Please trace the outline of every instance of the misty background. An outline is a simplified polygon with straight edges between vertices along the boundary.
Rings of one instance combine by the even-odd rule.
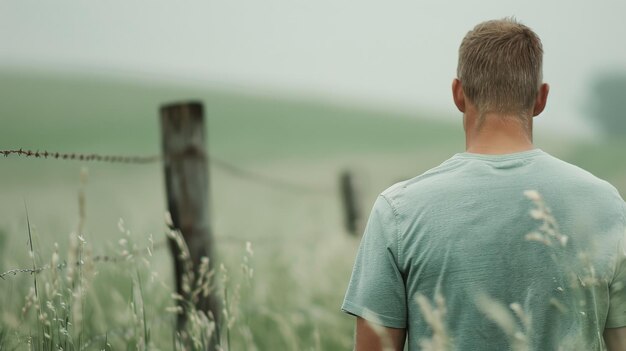
[[[513,16],[536,31],[542,40],[545,52],[544,78],[552,87],[547,109],[537,123],[540,130],[584,136],[596,136],[588,107],[593,81],[599,75],[626,71],[626,20],[626,3],[622,1],[479,1],[293,1],[289,0],[243,1],[187,1],[183,3],[164,1],[95,1],[85,2],[64,0],[52,2],[28,1],[1,1],[0,6],[0,68],[63,72],[153,81],[157,80],[174,81],[232,90],[380,107],[405,111],[421,111],[421,117],[437,116],[453,119],[459,116],[450,100],[450,84],[455,75],[458,46],[465,33],[483,20]]]

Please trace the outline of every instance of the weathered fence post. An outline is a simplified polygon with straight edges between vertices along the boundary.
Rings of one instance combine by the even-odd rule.
[[[339,184],[344,212],[344,218],[346,229],[349,233],[355,236],[359,234],[360,226],[359,228],[360,213],[358,205],[357,196],[354,185],[353,177],[351,171],[345,171],[340,174]]]
[[[209,269],[214,269],[214,244],[209,219],[209,184],[208,161],[206,149],[206,137],[202,103],[197,102],[185,102],[165,105],[160,108],[163,158],[168,209],[171,216],[173,227],[180,231],[189,250],[192,272],[185,271],[186,263],[181,256],[181,249],[174,239],[169,240],[174,263],[177,292],[188,301],[192,301],[189,290],[184,288],[185,283],[190,284],[192,291],[199,275],[198,271],[203,257],[209,257]],[[220,302],[212,291],[207,297],[200,294],[194,302],[198,310],[212,313],[217,325],[220,314]],[[186,322],[186,312],[178,317],[178,329],[182,331]],[[187,312],[187,306],[181,302],[182,309]]]

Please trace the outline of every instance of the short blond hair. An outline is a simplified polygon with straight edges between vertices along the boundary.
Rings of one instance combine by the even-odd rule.
[[[519,115],[526,118],[533,106],[542,82],[542,68],[543,50],[540,38],[528,27],[511,18],[482,22],[467,33],[460,46],[457,73],[458,78],[462,83],[463,90],[466,96],[477,108],[481,114],[492,112]]]

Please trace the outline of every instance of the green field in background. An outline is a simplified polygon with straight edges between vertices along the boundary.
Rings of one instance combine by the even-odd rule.
[[[338,311],[359,240],[346,235],[338,195],[333,192],[340,171],[351,168],[359,176],[360,202],[365,217],[376,195],[394,182],[419,174],[463,149],[464,143],[461,123],[456,124],[410,114],[309,100],[237,93],[186,85],[76,76],[0,71],[0,149],[23,149],[110,154],[154,154],[160,151],[158,108],[162,103],[192,99],[202,101],[207,112],[209,153],[252,171],[295,183],[326,187],[329,192],[299,194],[240,179],[219,168],[212,168],[212,213],[219,257],[234,273],[238,270],[245,241],[251,241],[255,247],[255,282],[242,307],[260,350],[293,348],[330,350],[350,348],[352,320]],[[58,241],[63,251],[68,233],[76,228],[78,174],[83,162],[34,160],[11,157],[0,159],[0,271],[30,264],[25,244],[25,202],[28,206],[42,262],[50,256],[52,243]],[[87,188],[87,239],[98,253],[117,253],[117,221],[122,217],[139,243],[146,244],[148,232],[162,239],[164,200],[161,165],[135,166],[90,163]],[[536,145],[548,152],[572,162],[615,184],[626,196],[626,142],[619,140],[596,142],[570,140],[540,132]],[[119,321],[113,316],[125,309],[118,302],[127,300],[134,267],[101,266],[92,302],[111,308],[110,315],[94,319],[92,329],[101,333]],[[30,276],[11,277],[10,284],[0,281],[0,305],[21,307],[23,291],[32,283]],[[152,307],[147,313],[153,318],[163,315],[168,293],[155,284],[148,299]],[[162,251],[154,257],[152,268],[166,278],[170,275],[168,251]],[[166,334],[170,326],[153,323],[152,328]],[[94,307],[88,311],[92,317],[103,312]]]
[[[203,102],[206,110],[210,153],[226,159],[253,162],[291,159],[302,160],[325,158],[341,155],[423,152],[426,147],[442,159],[452,153],[462,151],[464,144],[461,123],[450,123],[450,118],[421,118],[419,111],[413,114],[312,101],[223,91],[201,87],[155,81],[150,82],[52,74],[37,74],[18,71],[0,71],[0,148],[43,149],[107,153],[157,153],[161,150],[157,110],[162,103],[192,99]],[[617,179],[626,169],[622,153],[626,144],[626,140],[583,142],[556,137],[545,131],[539,131],[537,145],[561,158],[573,162],[594,173],[625,185],[623,180]]]
[[[441,123],[431,120],[419,120],[408,114],[371,110],[350,106],[331,105],[294,99],[285,99],[223,92],[219,90],[171,86],[155,83],[106,80],[91,80],[79,77],[45,76],[41,77],[15,73],[0,72],[0,111],[3,127],[0,131],[0,144],[9,146],[18,145],[27,148],[84,149],[103,152],[159,152],[158,108],[163,103],[192,99],[204,102],[209,134],[209,145],[212,152],[226,158],[250,160],[255,159],[273,159],[289,157],[304,158],[343,154],[404,150],[426,146],[461,145],[461,131],[448,123]]]

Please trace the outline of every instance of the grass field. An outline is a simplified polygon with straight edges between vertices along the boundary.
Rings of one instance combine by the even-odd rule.
[[[225,263],[228,279],[223,286],[240,298],[231,302],[233,321],[230,350],[350,350],[353,320],[338,312],[359,240],[345,233],[337,188],[338,173],[347,168],[357,173],[364,216],[378,193],[396,181],[416,175],[464,149],[461,126],[412,115],[290,99],[281,99],[170,84],[143,83],[54,75],[31,75],[20,72],[0,72],[0,149],[18,148],[108,154],[153,154],[159,152],[158,107],[161,103],[192,98],[204,101],[207,110],[210,153],[256,173],[321,189],[313,192],[300,192],[239,178],[218,167],[211,167],[211,213],[217,244],[218,261]],[[175,304],[172,298],[171,260],[166,250],[155,248],[151,257],[145,249],[165,239],[164,211],[165,207],[161,165],[122,165],[11,158],[0,158],[0,271],[34,265],[29,255],[28,224],[32,230],[36,266],[50,262],[57,242],[60,260],[68,259],[76,245],[69,238],[79,230],[79,175],[83,166],[89,169],[84,187],[85,204],[83,253],[117,257],[134,248],[142,253],[120,263],[98,262],[84,267],[85,291],[77,298],[68,292],[67,270],[59,270],[62,295],[50,296],[53,308],[41,307],[51,316],[60,311],[65,298],[73,307],[70,317],[80,305],[79,325],[68,331],[71,349],[102,349],[107,342],[114,349],[141,349],[172,350],[174,314],[167,311]],[[35,350],[48,349],[34,307],[22,313],[35,278],[24,273],[0,281],[0,344],[9,349],[27,349],[29,337]],[[614,183],[625,195],[626,185],[626,165],[623,161],[624,141],[585,143],[539,134],[538,147],[573,162]],[[37,274],[40,289],[54,291],[55,270]],[[246,278],[240,267],[245,260],[255,270],[252,279]],[[247,241],[252,242],[253,256],[245,250]],[[225,271],[215,272],[221,281]]]

